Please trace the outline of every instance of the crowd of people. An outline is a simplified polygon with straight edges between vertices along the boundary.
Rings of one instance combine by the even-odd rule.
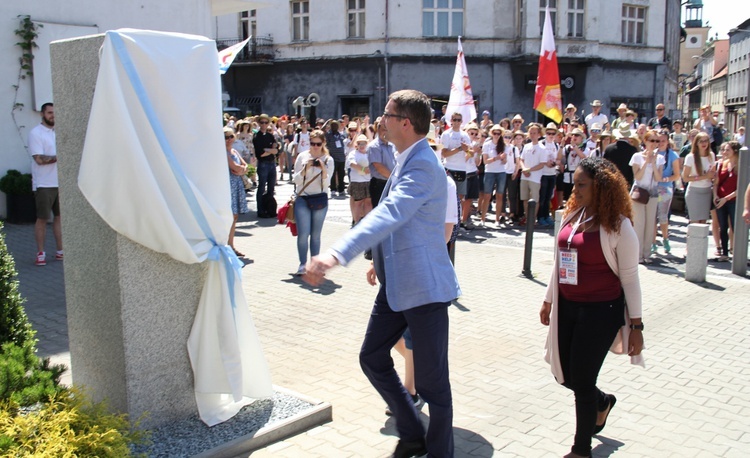
[[[656,106],[655,117],[638,124],[638,114],[624,104],[619,105],[614,121],[601,112],[602,102],[595,100],[590,103],[591,113],[580,119],[573,103],[567,106],[561,124],[526,122],[520,114],[493,123],[489,111],[484,111],[479,120],[464,120],[460,113],[434,113],[428,135],[436,145],[445,168],[456,184],[461,210],[458,223],[463,234],[478,227],[497,230],[526,225],[528,218],[539,227],[552,228],[554,210],[563,208],[573,189],[573,175],[579,163],[587,157],[603,157],[614,163],[625,178],[634,200],[634,225],[639,241],[639,262],[649,264],[660,248],[670,255],[669,223],[674,195],[683,193],[690,222],[711,222],[717,261],[729,261],[731,253],[730,242],[736,196],[735,160],[725,160],[737,154],[744,139],[744,127],[730,137],[710,106],[701,107],[700,117],[685,131],[683,121],[668,119],[663,103]],[[301,173],[298,158],[311,150],[311,134],[321,132],[324,155],[332,161],[332,171],[315,187],[316,193],[349,198],[353,225],[361,220],[376,204],[395,164],[396,151],[380,129],[381,117],[371,122],[369,116],[349,118],[345,113],[340,119],[316,119],[312,122],[294,115],[273,116],[263,115],[238,120],[226,117],[226,126],[236,131],[234,148],[252,172],[244,178],[246,190],[255,190],[259,218],[275,217],[275,206],[270,204],[277,178],[296,183]],[[312,255],[316,255],[321,226],[317,224],[302,228]],[[300,248],[300,275],[304,274],[307,251]],[[529,216],[528,203],[533,200],[536,204],[535,214]]]

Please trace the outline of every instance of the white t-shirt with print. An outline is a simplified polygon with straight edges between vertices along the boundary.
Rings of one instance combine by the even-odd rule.
[[[462,142],[471,146],[471,140],[467,133],[463,131],[455,131],[451,129],[445,132],[441,136],[441,144],[443,145],[443,149],[455,149],[461,146]],[[449,157],[445,158],[444,163],[445,168],[456,171],[466,171],[466,155],[464,151],[460,151]]]

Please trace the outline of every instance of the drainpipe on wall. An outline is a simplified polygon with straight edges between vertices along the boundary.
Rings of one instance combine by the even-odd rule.
[[[385,106],[386,100],[390,93],[389,84],[389,0],[385,0],[385,35],[384,58],[385,89],[384,92],[383,106]]]

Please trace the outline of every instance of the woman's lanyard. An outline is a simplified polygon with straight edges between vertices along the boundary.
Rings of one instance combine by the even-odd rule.
[[[581,211],[581,212],[577,221],[573,226],[569,236],[567,240],[567,249],[570,250],[572,239],[576,232],[578,228],[581,224],[585,224],[593,220],[593,215],[588,217],[584,220],[582,220],[585,213],[585,209]]]

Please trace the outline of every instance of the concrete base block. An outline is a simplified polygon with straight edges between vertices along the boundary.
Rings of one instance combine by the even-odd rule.
[[[687,250],[685,279],[690,282],[699,283],[705,282],[707,269],[708,244],[709,224],[692,223],[688,225],[687,236]]]
[[[254,433],[239,437],[222,445],[193,456],[192,458],[233,458],[241,456],[245,456],[249,453],[303,432],[312,428],[332,421],[332,407],[330,403],[313,399],[292,391],[274,386],[274,391],[286,393],[310,403],[313,407],[281,421],[264,427]]]

